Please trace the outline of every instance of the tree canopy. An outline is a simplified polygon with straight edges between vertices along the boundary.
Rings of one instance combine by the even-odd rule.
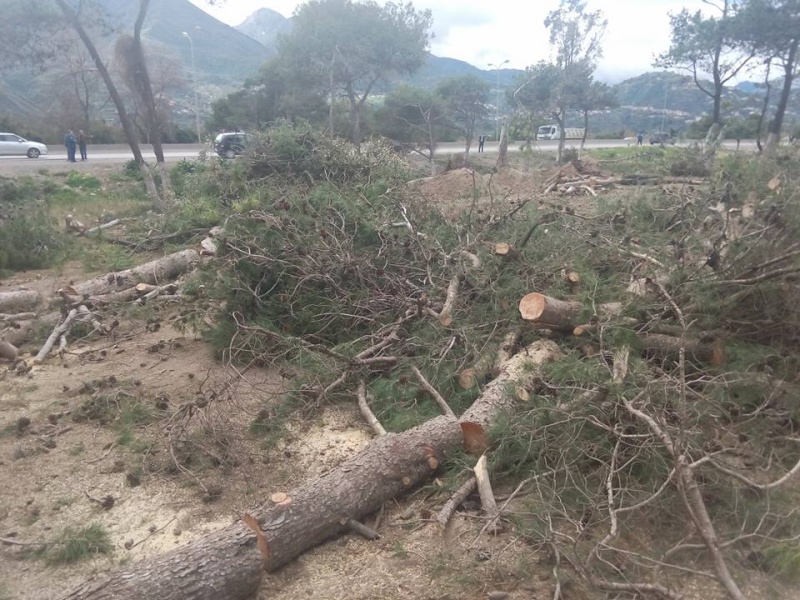
[[[423,64],[430,39],[431,14],[428,10],[417,11],[411,3],[401,4],[389,2],[382,6],[373,1],[357,2],[350,0],[311,0],[298,8],[294,16],[292,33],[279,41],[279,60],[294,72],[307,72],[318,89],[327,91],[333,103],[337,97],[345,97],[349,109],[352,140],[358,145],[362,139],[362,114],[364,105],[378,82],[397,74],[411,73]]]

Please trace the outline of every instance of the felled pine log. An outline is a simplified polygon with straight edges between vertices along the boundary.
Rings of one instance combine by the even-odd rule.
[[[41,305],[43,300],[41,294],[35,291],[27,290],[15,290],[17,291],[0,292],[0,313],[18,313],[24,311],[30,311]]]
[[[588,321],[593,315],[581,302],[576,301],[556,299],[539,293],[534,292],[526,295],[520,300],[519,311],[522,319],[535,325],[540,328],[570,333],[579,325]],[[600,305],[598,317],[608,318],[618,315],[622,309],[622,304],[615,302]]]
[[[130,269],[111,273],[80,283],[70,286],[70,294],[87,297],[104,295],[130,288],[139,283],[154,285],[161,285],[169,282],[192,269],[201,259],[195,250],[189,249],[177,252]]]
[[[462,428],[465,424],[486,431],[499,415],[513,409],[517,389],[533,387],[539,370],[535,367],[560,357],[558,347],[550,341],[539,341],[513,357],[459,421],[444,415],[402,433],[380,435],[358,454],[327,473],[281,496],[281,503],[268,501],[237,522],[166,553],[98,575],[64,596],[62,600],[241,600],[255,598],[264,571],[276,570],[310,548],[346,530],[349,523],[375,511],[388,500],[412,488],[432,475],[447,457],[462,445]]]

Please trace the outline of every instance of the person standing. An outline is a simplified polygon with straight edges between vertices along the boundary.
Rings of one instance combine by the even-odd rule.
[[[76,149],[77,141],[75,136],[72,130],[68,130],[67,134],[65,136],[64,140],[64,144],[67,149],[67,160],[70,162],[76,162]]]
[[[79,130],[77,138],[77,142],[81,157],[82,162],[83,161],[87,160],[87,140],[89,136],[82,130]]]
[[[643,138],[644,136],[642,132],[639,132],[637,136],[637,144],[638,146],[642,146],[643,144]]]
[[[478,140],[478,151],[479,153],[484,152],[485,138],[487,137],[483,134],[480,134]]]

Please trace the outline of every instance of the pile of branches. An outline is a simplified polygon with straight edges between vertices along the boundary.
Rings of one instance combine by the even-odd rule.
[[[799,272],[796,223],[798,183],[788,179],[789,166],[735,158],[723,160],[710,182],[684,180],[681,186],[634,188],[590,217],[542,202],[454,223],[443,219],[440,212],[395,187],[369,196],[347,185],[325,185],[292,202],[278,201],[229,220],[224,254],[227,322],[229,358],[240,362],[280,360],[311,376],[302,389],[307,398],[348,398],[363,380],[380,419],[394,419],[384,397],[392,393],[402,405],[402,381],[414,380],[409,369],[418,367],[459,413],[496,371],[496,355],[544,335],[556,337],[568,357],[543,377],[539,395],[524,417],[497,425],[490,462],[496,474],[526,479],[539,473],[554,473],[538,481],[530,516],[522,519],[536,543],[553,546],[589,584],[606,589],[678,597],[675,573],[713,577],[737,597],[730,559],[742,568],[763,567],[797,532],[791,509],[779,505],[768,491],[785,482],[800,457],[791,400],[796,366],[788,351],[795,344],[797,313],[795,274]],[[532,322],[520,330],[516,304],[531,290],[573,305],[566,322]],[[674,534],[629,555],[613,543],[630,528],[649,519],[675,523]],[[709,570],[687,567],[701,549],[709,554]],[[406,426],[424,421],[431,412],[403,422]],[[606,529],[601,538],[577,532]],[[569,506],[562,501],[570,495],[583,500]]]
[[[722,163],[709,184],[629,189],[591,215],[579,215],[568,207],[529,202],[451,220],[404,189],[386,162],[366,160],[357,168],[327,169],[324,156],[307,154],[299,189],[283,181],[276,187],[278,149],[269,144],[241,168],[271,185],[247,211],[229,217],[207,288],[224,309],[217,314],[212,338],[225,358],[238,364],[276,364],[288,372],[307,411],[324,401],[357,401],[378,439],[337,475],[360,478],[357,489],[404,489],[438,467],[456,438],[452,426],[459,415],[466,446],[486,453],[453,499],[441,498],[442,523],[478,485],[489,529],[513,526],[515,534],[554,557],[554,598],[559,598],[566,571],[591,587],[626,597],[681,598],[684,586],[697,577],[714,581],[734,600],[744,599],[749,570],[779,573],[796,559],[800,525],[786,484],[800,472],[794,323],[798,322],[796,274],[800,271],[800,253],[796,247],[800,182],[792,180],[792,164],[734,158]],[[261,548],[264,568],[275,568],[303,549],[286,539],[280,508],[293,500],[309,508],[315,490],[328,491],[333,475],[304,485],[246,522],[248,533],[229,528],[208,542]],[[485,481],[490,477],[516,485],[509,501],[497,508]],[[547,337],[549,366],[529,366],[523,350]],[[382,481],[397,469],[401,450],[413,453],[413,477]],[[259,560],[249,560],[236,575],[249,586],[258,580]],[[761,308],[783,301],[765,324],[741,300]],[[326,525],[319,535],[332,536],[351,525],[346,519]],[[486,394],[501,395],[503,410],[493,410]],[[384,431],[407,431],[408,439],[384,435]],[[372,463],[376,456],[393,463],[391,469]],[[160,564],[193,556],[191,549]],[[128,574],[112,580],[123,587]]]

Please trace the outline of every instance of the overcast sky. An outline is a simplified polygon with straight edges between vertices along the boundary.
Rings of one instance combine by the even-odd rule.
[[[547,32],[543,24],[545,16],[559,4],[557,0],[425,0],[412,0],[417,9],[430,8],[434,20],[431,50],[434,54],[463,60],[483,69],[508,59],[508,67],[522,69],[540,60],[550,58]],[[669,11],[676,12],[685,7],[693,11],[708,7],[700,0],[586,0],[589,10],[601,9],[609,21],[604,41],[604,56],[599,65],[597,76],[602,80],[614,82],[652,70],[653,56],[669,48]],[[209,6],[208,0],[190,0],[228,25],[236,26],[259,8],[267,7],[289,17],[301,2],[293,0],[216,0],[215,6]]]

